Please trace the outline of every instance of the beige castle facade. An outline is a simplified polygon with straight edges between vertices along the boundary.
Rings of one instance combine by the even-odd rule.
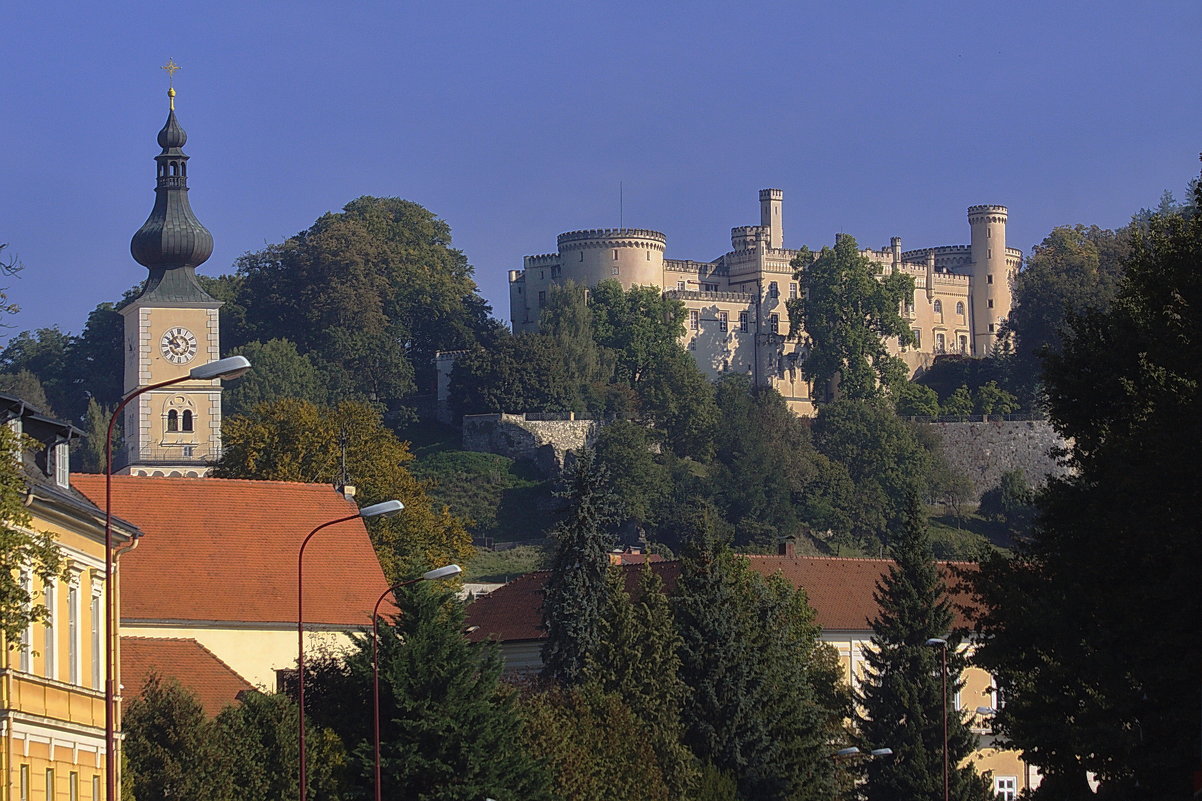
[[[653,286],[684,303],[687,312],[683,342],[704,372],[714,378],[729,372],[749,373],[757,384],[774,386],[798,414],[814,413],[812,389],[799,370],[805,351],[805,335],[790,337],[786,302],[800,291],[791,264],[799,251],[783,247],[782,189],[760,190],[760,225],[732,228],[732,250],[709,262],[665,258],[667,237],[658,231],[629,228],[574,231],[559,235],[556,253],[524,257],[523,269],[509,272],[511,319],[514,332],[537,330],[539,314],[553,286],[569,281],[588,286],[614,279],[624,287]],[[977,357],[989,355],[1011,306],[1011,280],[1022,260],[1022,251],[1006,247],[1007,208],[999,205],[969,206],[970,244],[903,250],[901,237],[893,237],[888,247],[860,252],[879,266],[882,274],[898,272],[914,277],[915,294],[903,311],[916,336],[918,346],[902,350],[893,346],[913,373],[930,364],[936,355],[955,352]]]

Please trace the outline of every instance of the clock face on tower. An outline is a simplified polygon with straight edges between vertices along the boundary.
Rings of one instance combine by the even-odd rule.
[[[192,360],[197,352],[197,340],[194,334],[184,327],[174,327],[165,332],[160,341],[161,352],[166,359],[175,364],[184,364]]]

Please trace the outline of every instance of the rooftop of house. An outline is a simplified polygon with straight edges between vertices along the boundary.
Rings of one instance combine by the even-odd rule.
[[[805,589],[810,606],[815,609],[817,623],[825,630],[868,632],[879,610],[875,595],[877,583],[893,564],[891,560],[801,556],[783,554],[746,556],[752,570],[764,576],[779,574],[793,586]],[[540,639],[545,637],[541,609],[544,586],[550,574],[544,570],[526,574],[472,603],[468,609],[468,625],[478,627],[469,635],[472,640],[496,639],[502,642]],[[651,562],[652,569],[660,576],[668,593],[673,593],[680,571],[680,561]],[[636,586],[642,565],[623,565],[628,592]],[[954,588],[958,583],[950,569],[953,563],[941,562],[940,567],[949,586]],[[953,590],[951,597],[954,608],[969,601],[962,593]],[[956,626],[965,622],[957,611]]]
[[[166,679],[174,679],[194,694],[209,718],[215,716],[227,706],[234,703],[241,692],[254,689],[251,684],[196,640],[185,638],[151,638],[122,636],[121,641],[121,673],[126,699],[140,695],[152,673]]]
[[[113,513],[133,523],[145,534],[137,548],[120,556],[123,622],[295,624],[297,608],[297,555],[304,536],[322,523],[356,514],[357,507],[328,485],[229,479],[113,476]],[[362,519],[356,518],[324,530],[314,537],[304,553],[305,624],[345,627],[367,626],[375,601],[388,587]],[[105,484],[103,475],[73,474],[72,484],[98,505],[104,502]]]

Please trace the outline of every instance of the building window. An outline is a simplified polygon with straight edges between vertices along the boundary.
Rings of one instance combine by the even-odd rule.
[[[728,318],[728,312],[724,311],[720,311],[719,313],[720,331],[727,332],[729,327]]]
[[[993,282],[993,278],[992,274],[987,274],[987,284],[992,284]]]
[[[617,276],[615,275],[619,275],[619,266],[616,264],[611,267],[611,274]]]
[[[935,345],[934,352],[938,354],[944,353],[946,349],[945,340],[945,335],[942,333],[935,333]]]
[[[186,432],[192,432],[194,429],[193,418],[193,414],[191,410],[184,410],[182,413],[182,430]]]
[[[91,597],[90,612],[90,645],[91,667],[91,686],[95,689],[101,689],[101,620],[102,616],[101,609],[101,592],[94,581]]]
[[[68,608],[68,667],[69,683],[74,684],[80,684],[80,661],[79,623],[80,605],[78,584],[73,582],[68,588],[67,598]]]
[[[988,249],[987,250],[987,257],[988,259],[992,259],[992,249],[990,248]]]
[[[739,323],[741,332],[747,332],[749,329],[749,317],[748,312],[739,312]]]
[[[956,314],[962,317],[965,312],[965,307],[963,302],[957,302],[956,309]]]
[[[959,335],[959,346],[960,352],[965,354],[968,353],[968,337],[965,335]]]
[[[616,249],[614,249],[613,252],[613,259],[617,261],[619,257],[618,253],[620,252]]]
[[[78,773],[72,770],[69,774],[69,801],[79,801],[79,792]]]
[[[771,333],[775,334],[779,333],[779,314],[774,313],[769,316],[769,326]]]
[[[994,301],[990,298],[987,302],[988,308],[994,308]]]
[[[941,315],[943,311],[942,306],[941,300],[935,300],[933,306],[933,310],[935,314],[939,314]]]
[[[651,259],[651,255],[650,250],[646,251],[646,261],[650,261]]]
[[[167,420],[167,432],[175,432],[179,431],[179,412],[173,409],[168,411]]]
[[[712,292],[716,292],[718,289],[718,285],[715,283],[706,283],[702,282],[700,286],[702,291]]]
[[[995,324],[990,323],[992,324],[989,324],[988,329],[990,333],[994,333],[995,331]]]
[[[1017,797],[1017,777],[1009,776],[996,776],[994,779],[994,791],[995,797],[1001,801],[1014,801]]]
[[[188,446],[183,446],[183,453],[184,457],[194,457],[194,446],[186,445]]]
[[[912,333],[914,338],[914,346],[917,350],[921,348],[921,331],[918,329],[912,329]]]
[[[55,791],[54,770],[51,768],[45,770],[45,791],[47,801],[52,801],[55,797]]]
[[[55,627],[54,623],[56,587],[54,583],[45,583],[44,588],[44,603],[47,614],[47,619],[43,626],[44,638],[43,652],[44,662],[44,675],[48,678],[56,678]]]
[[[539,291],[538,296],[538,304],[539,308],[545,307],[546,303],[546,291]]]
[[[769,297],[775,298],[779,296],[779,291],[777,282],[773,281],[769,283],[769,287],[768,292]]]
[[[69,446],[67,442],[57,442],[52,447],[54,470],[54,479],[57,485],[64,488],[69,487]]]
[[[19,774],[20,774],[19,783],[19,801],[30,801],[29,797],[30,793],[30,768],[28,764],[21,764]]]
[[[678,291],[684,291],[686,287],[685,281],[681,280],[677,282],[676,287]]]
[[[691,330],[699,330],[699,310],[689,310],[689,326]]]
[[[100,801],[101,795],[100,777],[96,775],[92,777],[92,801]]]
[[[789,285],[789,299],[796,299],[798,296],[798,284],[792,281]]]

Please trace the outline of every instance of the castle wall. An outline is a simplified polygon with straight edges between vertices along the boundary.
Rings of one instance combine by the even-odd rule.
[[[976,496],[999,484],[1003,473],[1018,469],[1023,471],[1028,482],[1033,486],[1045,484],[1049,477],[1062,477],[1070,472],[1051,455],[1052,448],[1066,448],[1066,443],[1053,429],[1048,421],[942,422],[929,424],[940,439],[944,456],[953,471],[970,479]]]
[[[557,420],[551,415],[517,414],[501,414],[465,415],[462,422],[462,449],[470,451],[493,453],[517,460],[526,460],[535,463],[545,475],[556,476],[562,471],[567,453],[591,446],[601,425],[595,420],[577,420],[571,413]]]

